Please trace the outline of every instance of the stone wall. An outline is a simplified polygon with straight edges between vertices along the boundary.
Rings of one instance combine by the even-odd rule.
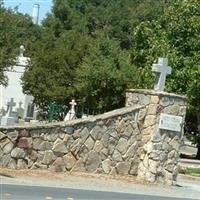
[[[142,145],[142,135],[140,129],[145,116],[143,114],[144,110],[144,106],[131,106],[129,107],[117,110],[90,118],[59,123],[52,124],[21,127],[0,127],[0,166],[16,169],[49,169],[55,171],[74,171],[98,173],[128,175],[137,175],[141,155]]]
[[[181,145],[182,141],[183,130],[178,132],[159,129],[160,114],[163,113],[183,117],[183,123],[186,112],[186,98],[178,95],[162,92],[158,92],[146,90],[128,90],[126,96],[126,107],[104,114],[89,118],[60,123],[20,127],[0,127],[0,166],[16,169],[49,169],[55,171],[73,171],[97,173],[102,173],[114,175],[137,175],[138,178],[151,182],[160,182],[171,185],[175,184],[178,172],[179,149]]]
[[[158,126],[160,118],[160,114],[163,113],[183,117],[183,123],[185,118],[186,110],[186,97],[181,96],[164,92],[158,92],[147,90],[128,90],[126,94],[126,106],[140,105],[146,106],[140,111],[144,117],[143,126],[141,127],[143,148],[141,153],[140,162],[138,170],[138,178],[146,180],[152,182],[160,182],[171,185],[175,184],[176,182],[178,172],[178,168],[179,150],[182,143],[183,127],[181,132],[177,132],[166,130],[159,129]]]

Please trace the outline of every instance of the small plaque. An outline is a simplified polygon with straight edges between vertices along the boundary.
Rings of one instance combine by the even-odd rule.
[[[182,127],[183,117],[179,116],[172,115],[166,114],[161,113],[160,118],[159,125],[159,129],[170,130],[170,131],[181,132]]]

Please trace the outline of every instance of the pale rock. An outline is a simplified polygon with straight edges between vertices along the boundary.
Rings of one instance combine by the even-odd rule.
[[[74,156],[70,153],[64,156],[63,157],[63,161],[64,159],[65,166],[68,171],[72,169],[74,166],[76,162],[76,160]]]
[[[67,153],[68,151],[64,141],[59,138],[54,142],[52,150],[55,152],[62,153]]]
[[[154,174],[158,173],[157,172],[157,169],[160,164],[158,161],[153,160],[149,159],[149,171]]]
[[[118,143],[116,147],[115,148],[120,152],[123,154],[127,151],[128,146],[128,142],[127,139],[123,138],[120,138]]]
[[[126,124],[123,119],[118,123],[117,127],[117,131],[120,133],[124,132],[126,127]]]
[[[105,127],[101,127],[97,125],[98,126],[96,126],[91,130],[90,134],[94,140],[100,139],[102,136],[106,131]]]
[[[121,162],[122,161],[122,157],[119,151],[115,150],[114,151],[114,152],[112,156],[113,160],[116,161]]]
[[[120,139],[119,138],[117,131],[113,128],[108,130],[109,135],[116,139]]]
[[[146,115],[147,111],[147,109],[145,108],[141,109],[139,111],[138,119],[139,121],[144,119]]]
[[[95,143],[93,139],[91,139],[93,138],[89,136],[85,143],[85,146],[89,149],[87,150],[92,150],[94,146]]]
[[[73,134],[74,130],[74,128],[70,126],[71,127],[66,127],[64,128],[64,132],[70,135]]]
[[[16,160],[11,158],[9,164],[8,163],[8,168],[13,169],[17,169],[17,165]]]
[[[11,143],[6,144],[3,149],[3,152],[6,154],[8,154],[12,151],[14,144],[10,142]]]
[[[169,106],[163,109],[163,112],[169,114],[178,115],[179,111],[180,111],[180,107],[176,105],[171,105],[173,106]]]
[[[84,142],[85,142],[89,135],[90,134],[87,127],[86,127],[80,132],[81,140],[82,145]]]
[[[134,175],[132,176],[136,176],[138,173],[138,162],[136,165],[136,163],[132,165],[130,169],[129,174]]]
[[[86,171],[84,163],[83,158],[80,158],[75,164],[71,171],[76,172],[85,172]]]
[[[11,142],[8,138],[5,138],[1,140],[0,143],[0,147],[3,149],[5,145],[6,145]]]
[[[82,145],[81,140],[80,138],[79,138],[75,140],[72,144],[70,148],[70,150],[76,154],[78,153]]]
[[[133,156],[137,151],[138,147],[138,143],[136,140],[129,148],[126,153],[123,157],[125,159],[130,159],[132,156],[133,158]]]
[[[150,104],[148,108],[147,114],[150,115],[156,115],[158,106],[157,104]]]
[[[11,161],[11,157],[10,154],[7,154],[2,157],[0,159],[1,162],[0,163],[2,166],[3,167],[7,167],[10,161]]]
[[[15,142],[17,140],[18,136],[18,131],[14,130],[16,131],[8,132],[7,133],[7,137],[13,142]]]
[[[159,97],[157,96],[151,96],[151,103],[154,104],[158,104],[159,102]]]
[[[18,159],[17,162],[17,169],[28,169],[28,166],[26,162],[24,162],[26,161],[22,159]]]
[[[104,147],[101,141],[99,140],[98,139],[95,143],[94,148],[95,151],[99,153]]]
[[[184,106],[180,107],[180,109],[178,115],[185,116],[187,107],[185,106]]]
[[[50,168],[51,171],[58,172],[65,172],[66,171],[65,166],[65,164],[62,158],[60,157],[58,157],[53,163]]]
[[[38,159],[38,155],[36,151],[34,150],[32,150],[30,155],[30,159],[33,161],[36,161]]]
[[[50,142],[46,141],[44,141],[40,138],[37,138],[33,139],[33,149],[43,151],[47,150],[51,150],[52,148],[52,144]]]
[[[17,159],[21,158],[25,158],[26,154],[26,152],[22,149],[17,147],[15,148],[11,151],[11,157],[13,158],[17,158]]]
[[[51,150],[48,150],[44,152],[44,156],[42,162],[43,164],[47,165],[51,164],[52,161],[56,159],[54,158],[56,158],[54,154]]]
[[[89,152],[88,155],[87,159],[85,163],[85,167],[88,172],[94,172],[99,166],[101,162],[101,160],[98,153],[93,150]]]
[[[117,172],[115,167],[112,167],[109,175],[113,176],[117,175]]]
[[[134,133],[133,128],[130,123],[126,128],[124,132],[122,133],[121,134],[121,135],[125,135],[125,136],[129,137]]]
[[[150,102],[150,96],[148,95],[143,94],[139,94],[138,96],[139,98],[139,104],[142,105],[148,105]]]
[[[119,175],[128,175],[129,173],[130,168],[131,164],[128,162],[119,162],[118,164],[117,162],[116,169]]]
[[[103,171],[107,174],[109,174],[111,170],[112,166],[111,168],[112,164],[112,161],[109,159],[107,159],[103,161],[102,164]]]
[[[169,97],[161,97],[160,101],[160,105],[164,107],[168,106],[170,103]]]
[[[146,129],[146,127],[154,125],[156,122],[156,115],[147,115],[145,118],[144,126]]]
[[[1,140],[7,137],[4,133],[0,131],[0,140]]]
[[[109,135],[106,131],[106,133],[104,133],[101,140],[105,148],[106,147],[107,149],[109,142],[108,144],[109,139]]]

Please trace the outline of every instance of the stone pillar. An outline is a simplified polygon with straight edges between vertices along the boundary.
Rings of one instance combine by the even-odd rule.
[[[145,115],[144,121],[140,123],[142,123],[142,138],[143,148],[138,169],[138,178],[151,182],[162,183],[170,185],[176,184],[177,174],[178,176],[178,170],[179,150],[182,143],[183,133],[183,125],[181,131],[175,131],[159,128],[159,124],[161,115],[166,114],[173,116],[179,116],[183,118],[182,123],[184,123],[186,112],[186,97],[164,92],[160,92],[149,90],[136,89],[132,89],[127,91],[126,96],[126,106],[137,105],[146,105],[146,109],[144,109]]]

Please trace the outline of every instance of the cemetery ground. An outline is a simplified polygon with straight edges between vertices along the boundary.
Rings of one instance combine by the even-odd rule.
[[[139,181],[132,177],[117,176],[109,177],[107,175],[97,174],[75,173],[55,173],[45,170],[14,170],[2,168],[0,169],[1,189],[2,200],[13,199],[18,200],[19,191],[22,190],[22,194],[21,199],[25,199],[25,195],[31,195],[27,192],[32,191],[32,196],[28,199],[39,200],[37,195],[41,194],[41,199],[57,200],[62,199],[68,200],[91,199],[119,199],[123,200],[136,199],[160,200],[183,199],[200,199],[200,178],[183,175],[179,175],[178,181],[176,186],[168,186],[153,184],[149,184],[145,182]]]

